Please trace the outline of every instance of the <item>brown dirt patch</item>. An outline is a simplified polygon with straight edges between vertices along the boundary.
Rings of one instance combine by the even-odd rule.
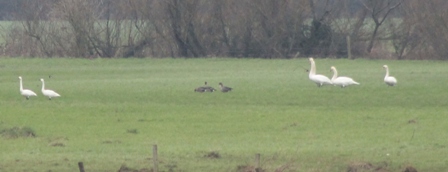
[[[139,170],[130,168],[130,167],[125,166],[127,165],[122,165],[118,171],[119,172],[151,172],[154,170],[150,169],[152,170],[144,168]]]
[[[204,155],[204,157],[212,159],[217,159],[221,158],[221,154],[220,156],[219,152],[213,151],[211,152],[210,152]]]
[[[347,172],[389,172],[389,170],[387,168],[388,164],[387,163],[383,163],[380,165],[373,165],[372,163],[366,162],[353,162],[349,164],[347,168]]]
[[[241,165],[237,167],[237,172],[264,172],[266,171],[261,168],[257,168],[254,166],[245,165]]]
[[[413,119],[412,119],[408,121],[408,124],[413,124],[417,123],[417,120]]]
[[[14,139],[24,137],[32,137],[32,138],[36,137],[36,135],[34,131],[29,127],[11,127],[13,128],[4,129],[0,131],[1,135],[6,138]]]
[[[410,166],[406,166],[403,172],[418,172],[414,167]]]
[[[60,142],[56,142],[54,143],[50,143],[49,146],[58,147],[65,147],[65,144]]]

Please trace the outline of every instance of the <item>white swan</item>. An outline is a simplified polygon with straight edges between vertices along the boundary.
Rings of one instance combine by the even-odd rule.
[[[343,88],[350,85],[359,85],[359,83],[355,81],[351,78],[343,76],[338,77],[338,74],[336,68],[333,66],[331,66],[331,71],[333,72],[333,76],[331,80],[333,84],[337,86],[341,86]]]
[[[384,80],[385,83],[390,86],[395,86],[397,83],[397,81],[395,77],[391,76],[389,76],[389,69],[387,65],[383,65],[383,68],[387,69],[386,70],[386,74]]]
[[[309,58],[309,60],[311,64],[311,68],[309,72],[309,79],[317,84],[318,87],[320,87],[324,85],[325,84],[329,84],[329,85],[333,84],[329,78],[323,75],[316,74],[316,68],[315,63],[313,58]]]
[[[51,100],[51,98],[56,97],[60,97],[60,95],[54,91],[52,90],[45,89],[45,86],[44,79],[40,78],[42,79],[40,79],[42,83],[42,90],[41,90],[44,96],[46,96],[50,99],[48,100]]]
[[[22,96],[23,96],[28,100],[30,96],[36,96],[38,95],[34,92],[28,89],[23,89],[22,78],[23,77],[19,76],[20,86],[20,92]]]

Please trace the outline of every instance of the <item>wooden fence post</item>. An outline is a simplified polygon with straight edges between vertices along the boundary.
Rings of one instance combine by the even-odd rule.
[[[255,156],[255,168],[258,169],[260,168],[260,155],[258,152]]]
[[[154,172],[158,172],[158,156],[157,149],[157,145],[153,145],[153,164],[154,162],[153,170]]]
[[[351,40],[349,35],[346,36],[347,45],[348,59],[352,60],[353,58],[351,52]]]
[[[78,165],[80,172],[85,172],[83,164],[83,162],[78,162]]]

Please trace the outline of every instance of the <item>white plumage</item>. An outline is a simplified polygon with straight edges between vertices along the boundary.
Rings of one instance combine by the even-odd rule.
[[[28,89],[23,89],[22,78],[23,77],[19,76],[20,86],[20,92],[22,96],[23,96],[28,100],[30,96],[36,96],[38,95],[34,92]]]
[[[386,74],[384,80],[385,83],[390,86],[395,86],[397,83],[397,81],[395,77],[391,76],[389,76],[389,69],[387,65],[383,65],[383,68],[387,69],[386,70]]]
[[[309,60],[311,64],[311,68],[309,72],[309,79],[317,84],[318,87],[320,87],[324,85],[325,84],[329,84],[329,85],[333,84],[329,78],[323,75],[317,74],[316,73],[316,68],[315,63],[313,58],[309,58]]]
[[[350,85],[358,85],[360,84],[352,79],[353,78],[342,76],[338,77],[338,73],[336,68],[333,65],[331,68],[332,73],[333,71],[333,76],[331,80],[333,84],[337,86],[341,86],[343,88]]]
[[[50,100],[52,99],[50,98],[56,97],[60,97],[60,95],[54,91],[53,90],[45,89],[45,84],[44,79],[40,78],[42,79],[40,79],[42,83],[42,90],[41,90],[43,95],[48,97],[49,99]]]

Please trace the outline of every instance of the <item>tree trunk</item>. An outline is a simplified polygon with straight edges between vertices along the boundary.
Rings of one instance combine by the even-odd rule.
[[[380,24],[376,24],[371,38],[368,45],[367,50],[368,54],[369,52],[370,54],[373,47],[374,42],[379,28],[380,26]]]

